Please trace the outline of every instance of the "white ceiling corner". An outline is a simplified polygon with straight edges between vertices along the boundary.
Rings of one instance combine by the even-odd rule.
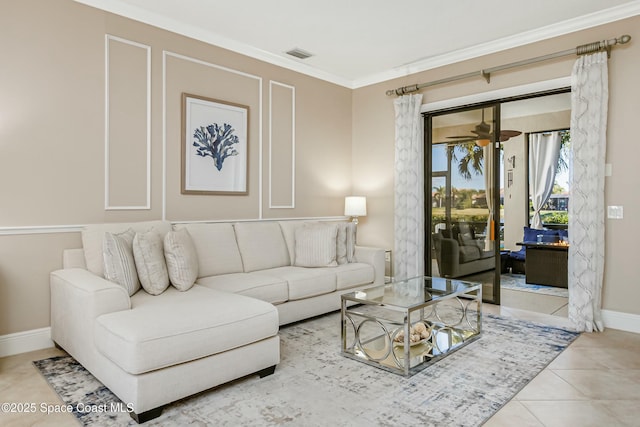
[[[383,0],[325,0],[321,2],[302,2],[298,0],[217,0],[74,0],[81,3],[196,39],[285,68],[353,89],[542,40],[597,26],[640,14],[640,0],[539,0],[535,2],[515,0],[485,0],[478,2],[471,0],[426,2],[422,0],[405,0],[398,2]],[[284,52],[296,47],[315,55],[303,61],[290,57]],[[622,34],[610,34],[616,38]]]

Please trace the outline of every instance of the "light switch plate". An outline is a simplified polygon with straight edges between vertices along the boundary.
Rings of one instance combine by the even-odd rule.
[[[605,165],[605,176],[610,177],[608,176],[612,176],[612,164],[608,163],[606,164]]]
[[[623,219],[623,206],[608,206],[607,209],[607,217],[610,219]]]

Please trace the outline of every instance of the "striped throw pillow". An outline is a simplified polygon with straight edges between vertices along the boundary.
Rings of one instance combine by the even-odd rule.
[[[136,293],[140,288],[140,284],[135,263],[132,246],[135,233],[131,228],[120,234],[105,232],[103,243],[104,271],[105,278],[125,288],[130,296]]]
[[[295,232],[295,266],[306,267],[334,267],[338,265],[336,258],[336,244],[338,229],[337,224],[315,224],[311,225],[307,225],[297,228]]]
[[[198,256],[193,242],[187,229],[183,228],[167,233],[164,239],[164,252],[170,283],[180,291],[187,291],[193,286],[198,276]]]
[[[355,262],[354,252],[355,254],[356,230],[356,224],[352,222],[338,222],[337,225],[338,229],[337,240],[337,263],[340,265],[347,263]]]
[[[133,253],[137,271],[142,288],[148,293],[152,295],[158,295],[165,291],[169,285],[169,279],[163,249],[163,241],[160,235],[154,231],[150,231],[142,233],[136,233],[133,242]]]

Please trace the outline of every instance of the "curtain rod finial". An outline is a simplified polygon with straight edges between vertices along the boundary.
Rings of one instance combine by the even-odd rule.
[[[625,44],[629,42],[631,40],[631,36],[626,34],[624,35],[622,35],[619,39],[618,37],[617,42],[621,44]]]

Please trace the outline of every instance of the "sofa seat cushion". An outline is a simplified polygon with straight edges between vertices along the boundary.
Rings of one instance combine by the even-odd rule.
[[[480,258],[480,249],[476,246],[459,246],[459,250],[460,262],[464,263],[476,260]]]
[[[329,293],[334,292],[337,288],[336,267],[316,268],[309,268],[290,266],[261,270],[259,273],[276,277],[286,281],[288,285],[288,300],[297,300]]]
[[[274,306],[266,302],[236,294],[221,292],[196,285],[188,291],[181,292],[171,287],[161,295],[153,296],[141,290],[131,298],[132,309],[105,314],[96,319],[94,338],[98,351],[126,372],[135,375],[179,364],[247,345],[276,335],[278,331],[278,313]]]
[[[516,251],[511,251],[509,254],[509,258],[521,261],[525,261],[526,253],[526,249],[524,248],[520,249],[522,250]]]
[[[494,251],[490,250],[489,251],[481,250],[480,251],[480,259],[485,259],[494,257]]]
[[[375,272],[373,266],[363,263],[350,263],[341,265],[334,269],[336,274],[337,282],[337,290],[349,289],[354,287],[373,283],[375,276]]]
[[[288,301],[288,285],[286,280],[274,276],[261,274],[256,272],[250,273],[236,273],[213,276],[202,278],[197,281],[197,284],[219,291],[226,292],[230,292],[262,300],[274,304],[282,303]]]

